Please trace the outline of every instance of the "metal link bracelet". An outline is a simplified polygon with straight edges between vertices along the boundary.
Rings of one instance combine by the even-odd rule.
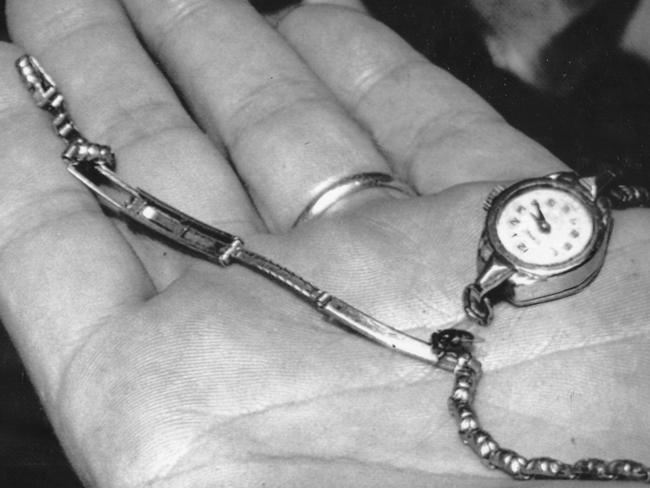
[[[69,172],[93,192],[101,202],[162,237],[172,241],[188,252],[222,266],[238,263],[293,291],[326,318],[346,326],[387,347],[428,362],[455,375],[454,388],[448,402],[450,410],[457,422],[461,439],[488,467],[498,469],[516,479],[544,478],[552,479],[630,480],[650,483],[650,470],[642,464],[627,460],[604,461],[596,459],[586,459],[570,465],[550,458],[525,458],[513,451],[500,447],[487,431],[483,430],[472,407],[477,386],[481,376],[481,363],[472,356],[473,336],[468,332],[456,329],[446,329],[433,333],[430,343],[408,335],[383,323],[315,286],[289,270],[256,253],[246,249],[242,240],[238,237],[198,221],[140,189],[132,187],[120,179],[114,172],[116,162],[110,147],[89,142],[78,130],[66,109],[64,99],[57,89],[56,85],[33,57],[26,55],[18,59],[16,63],[20,76],[39,107],[49,112],[54,117],[53,124],[57,134],[67,144],[62,156]],[[643,199],[649,195],[621,190],[621,200]]]

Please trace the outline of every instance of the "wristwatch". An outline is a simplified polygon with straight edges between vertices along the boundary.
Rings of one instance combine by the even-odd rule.
[[[561,298],[578,292],[594,279],[602,266],[612,226],[612,220],[609,200],[600,194],[596,177],[581,177],[571,172],[560,172],[541,177],[520,181],[506,188],[496,187],[487,198],[484,207],[487,212],[484,229],[480,238],[478,254],[478,277],[464,289],[463,302],[467,315],[481,325],[488,325],[492,319],[492,303],[502,298],[517,306],[525,306]]]
[[[77,129],[54,82],[32,56],[24,55],[16,63],[22,78],[38,105],[53,116],[53,126],[67,146],[62,156],[68,170],[108,206],[137,224],[143,225],[161,238],[192,254],[225,267],[238,263],[289,289],[304,299],[325,317],[392,349],[423,360],[454,374],[454,388],[447,402],[462,441],[489,467],[499,469],[516,479],[619,480],[650,481],[650,467],[629,459],[606,460],[589,458],[570,463],[547,457],[527,458],[499,444],[481,425],[473,405],[482,372],[481,364],[472,351],[475,339],[472,333],[453,327],[433,332],[430,341],[424,341],[387,325],[307,281],[300,276],[263,256],[247,249],[240,238],[197,220],[124,181],[114,172],[116,160],[110,147],[90,142]],[[499,293],[517,306],[555,299],[576,292],[593,280],[602,265],[611,229],[610,202],[616,208],[650,205],[650,189],[618,183],[612,187],[616,174],[610,171],[597,178],[580,178],[572,173],[559,173],[523,181],[506,188],[495,188],[486,201],[487,218],[480,242],[478,258],[479,277],[465,289],[464,297],[467,314],[486,325],[491,317],[491,303]],[[404,192],[403,186],[391,184],[392,180],[365,173],[354,177],[366,187],[377,182]],[[316,203],[327,201],[333,190],[350,189],[350,178],[317,197]]]

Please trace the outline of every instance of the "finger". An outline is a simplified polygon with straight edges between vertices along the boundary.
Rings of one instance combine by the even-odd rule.
[[[258,15],[247,2],[233,1],[218,2],[195,0],[181,2],[153,0],[123,0],[132,19],[141,31],[149,46],[181,88],[193,112],[210,134],[223,139],[238,171],[268,225],[275,230],[290,226],[313,197],[333,182],[354,174],[365,172],[386,172],[390,169],[365,132],[350,119],[331,94],[263,18]]]
[[[0,185],[0,314],[30,372],[37,389],[46,402],[54,401],[68,363],[106,317],[119,313],[121,309],[141,303],[155,292],[141,264],[121,235],[102,214],[96,202],[69,177],[57,155],[60,150],[44,115],[36,111],[13,66],[15,59],[23,52],[3,43],[0,47],[0,121],[0,163],[3,168]]]
[[[211,142],[186,113],[171,88],[139,43],[122,8],[116,1],[90,0],[21,0],[9,3],[10,23],[13,36],[37,57],[57,82],[79,127],[90,139],[111,145],[118,158],[118,173],[131,184],[140,187],[197,218],[236,233],[246,233],[261,227],[255,211],[231,167]],[[188,260],[140,237],[131,239],[159,288],[176,278]]]
[[[546,151],[513,129],[482,99],[443,70],[435,67],[386,27],[360,13],[329,6],[306,6],[293,10],[279,25],[280,31],[349,110],[367,127],[380,147],[384,150],[398,175],[415,185],[420,193],[431,193],[459,183],[483,180],[505,180],[547,173],[565,167]]]

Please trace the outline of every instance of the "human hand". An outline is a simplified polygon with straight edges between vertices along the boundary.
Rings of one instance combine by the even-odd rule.
[[[549,154],[511,129],[471,92],[415,54],[394,35],[361,14],[331,7],[301,7],[280,21],[280,36],[243,2],[124,0],[132,25],[116,2],[103,0],[24,0],[9,2],[11,31],[16,42],[40,59],[59,84],[80,127],[90,138],[114,147],[121,177],[204,221],[244,237],[247,244],[383,321],[422,337],[462,316],[460,292],[474,277],[475,250],[482,223],[481,201],[497,181],[544,174],[564,167]],[[64,446],[83,479],[95,486],[340,486],[415,486],[454,482],[456,486],[504,486],[501,475],[487,471],[459,441],[445,405],[453,381],[449,374],[387,350],[322,321],[307,305],[278,287],[242,268],[222,269],[171,250],[103,215],[90,195],[64,171],[57,157],[61,150],[45,116],[34,108],[10,65],[23,51],[5,45],[1,52],[4,174],[0,181],[3,196],[1,274],[2,318],[18,347]],[[550,454],[570,461],[583,456],[650,458],[640,425],[648,425],[647,345],[648,225],[647,210],[618,212],[609,255],[599,278],[580,295],[527,309],[499,308],[494,325],[479,332],[485,339],[478,352],[487,372],[476,401],[479,414],[498,440],[529,455]],[[394,172],[423,196],[398,200],[382,191],[363,191],[335,214],[291,228],[292,222],[324,184],[364,171]],[[155,65],[136,39],[132,24],[159,63]],[[182,106],[164,76],[184,98]]]

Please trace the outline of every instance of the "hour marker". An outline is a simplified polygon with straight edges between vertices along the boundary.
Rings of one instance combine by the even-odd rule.
[[[523,213],[527,210],[526,209],[523,205],[519,205],[516,210],[518,214],[519,213],[521,214]]]
[[[568,205],[564,205],[562,208],[562,211],[565,213],[570,213],[571,209],[572,208]]]
[[[524,252],[524,253],[528,251],[528,248],[526,244],[522,242],[518,244],[517,247],[520,251]]]
[[[553,199],[551,198],[547,200],[547,205],[550,207],[554,207],[556,205],[556,201]]]
[[[509,222],[511,226],[516,226],[522,222],[517,218],[512,218]]]
[[[568,251],[570,251],[573,247],[572,243],[566,242],[563,247]]]
[[[526,233],[530,238],[532,240],[537,244],[538,244],[539,246],[540,242],[530,231],[531,230],[526,230]]]
[[[570,234],[572,238],[577,238],[581,235],[580,234],[577,229],[573,229]]]

